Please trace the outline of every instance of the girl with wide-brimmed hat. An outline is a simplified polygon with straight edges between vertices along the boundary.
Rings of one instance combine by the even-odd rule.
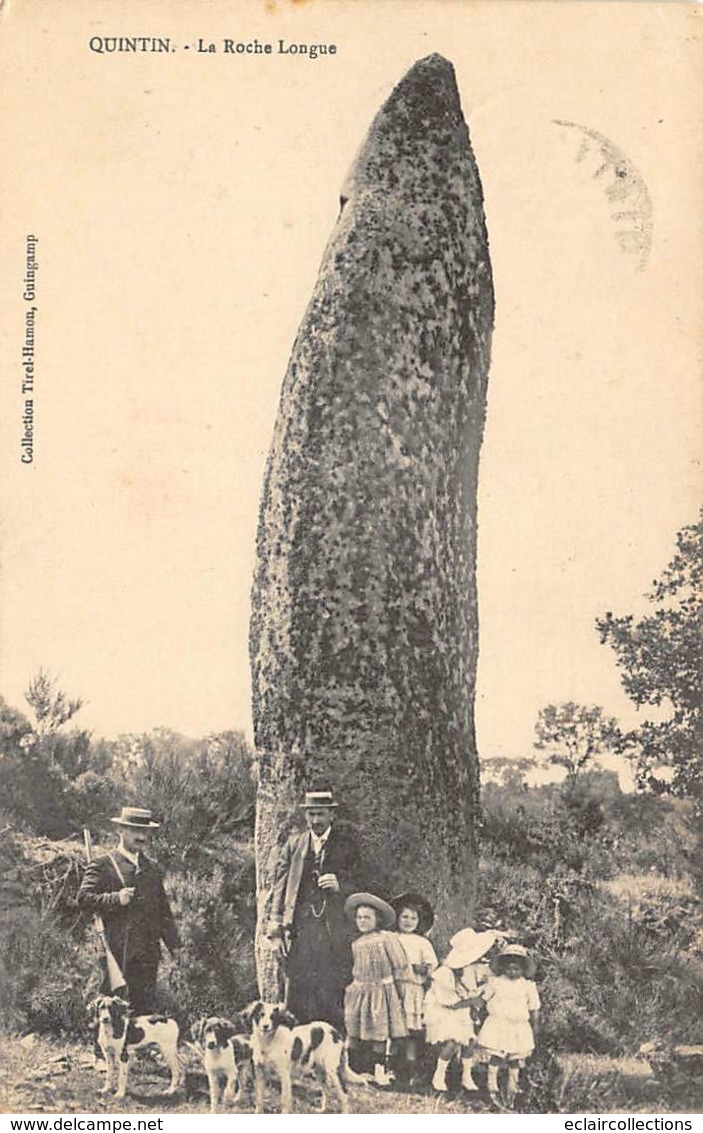
[[[477,1037],[484,1060],[488,1061],[488,1086],[491,1099],[498,1108],[512,1108],[518,1089],[519,1070],[534,1049],[536,1032],[539,1021],[540,999],[534,979],[535,963],[527,949],[520,945],[513,944],[506,947],[491,960],[491,969],[494,974],[480,994],[487,1006],[488,1015]],[[503,1098],[499,1095],[498,1074],[501,1067],[507,1068],[507,1079]]]
[[[425,1001],[426,1041],[430,1044],[441,1044],[432,1083],[433,1088],[439,1092],[447,1092],[446,1076],[450,1061],[460,1054],[462,1062],[462,1088],[475,1093],[477,1088],[472,1076],[474,1061],[474,1026],[473,1011],[480,1007],[479,989],[473,965],[494,946],[499,934],[492,932],[477,932],[469,926],[455,934],[450,941],[451,948],[449,954],[434,972]]]
[[[408,959],[408,970],[401,983],[401,994],[409,1035],[399,1043],[396,1071],[411,1083],[415,1077],[419,1056],[424,1039],[424,1002],[431,975],[438,963],[435,951],[427,935],[434,921],[434,911],[428,900],[418,893],[404,892],[393,898],[390,903],[396,915],[397,937]]]
[[[352,944],[353,963],[352,980],[345,990],[344,1010],[345,1026],[350,1047],[355,1052],[355,1061],[360,1068],[365,1055],[372,1064],[375,1083],[382,1086],[390,1085],[393,1079],[385,1063],[388,1041],[406,1037],[408,1032],[400,992],[401,984],[407,973],[408,963],[404,950],[391,930],[395,921],[395,913],[390,905],[373,894],[361,892],[350,895],[345,904],[345,914],[354,921],[359,934]]]

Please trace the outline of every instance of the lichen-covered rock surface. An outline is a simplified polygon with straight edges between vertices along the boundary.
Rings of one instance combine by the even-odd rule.
[[[341,209],[285,375],[261,503],[250,639],[255,737],[260,773],[257,830],[260,912],[263,916],[274,850],[304,787],[331,785],[362,836],[365,857],[390,890],[411,886],[424,892],[437,905],[439,938],[468,921],[474,893],[477,768],[473,714],[478,631],[475,579],[477,470],[483,427],[494,302],[481,188],[451,64],[435,54],[414,64],[378,113],[342,190]]]

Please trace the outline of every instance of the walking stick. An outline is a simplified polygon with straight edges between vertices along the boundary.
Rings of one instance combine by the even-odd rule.
[[[110,947],[108,942],[102,917],[95,913],[95,925],[97,934],[103,946],[106,962],[108,984],[112,994],[127,987],[126,981],[122,971]],[[84,832],[84,841],[87,864],[91,863],[93,857],[92,850],[92,841],[90,831],[85,827]]]
[[[286,928],[281,929],[280,947],[278,951],[277,962],[278,970],[277,979],[279,990],[282,982],[283,986],[283,992],[282,1001],[286,1009],[288,1009],[288,1005],[290,985],[290,979],[288,971],[288,962],[290,947],[290,931]]]

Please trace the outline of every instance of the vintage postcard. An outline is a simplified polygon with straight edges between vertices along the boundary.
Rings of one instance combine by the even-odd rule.
[[[414,1115],[691,1114],[701,1107],[699,820],[700,816],[701,392],[703,15],[698,3],[495,0],[73,0],[7,0],[0,6],[2,327],[1,449],[0,1035],[3,1113],[187,1115],[315,1112]]]

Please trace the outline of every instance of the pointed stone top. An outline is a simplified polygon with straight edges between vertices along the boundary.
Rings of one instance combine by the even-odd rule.
[[[453,65],[440,54],[433,54],[418,61],[411,67],[396,86],[376,117],[371,128],[372,133],[379,130],[387,121],[389,125],[400,125],[407,130],[419,125],[435,125],[448,114],[452,116],[461,116],[460,100]]]
[[[415,62],[395,87],[376,115],[349,174],[342,194],[345,199],[360,192],[384,195],[397,191],[400,184],[404,186],[403,195],[421,198],[434,195],[435,189],[430,184],[438,170],[443,170],[446,182],[449,171],[468,161],[473,162],[453,66],[441,55],[433,54]]]
[[[438,84],[443,82],[451,85],[456,90],[455,75],[453,65],[448,60],[438,53],[434,53],[419,60],[407,71],[405,75],[396,86],[395,91],[399,90],[406,85],[431,82]]]

